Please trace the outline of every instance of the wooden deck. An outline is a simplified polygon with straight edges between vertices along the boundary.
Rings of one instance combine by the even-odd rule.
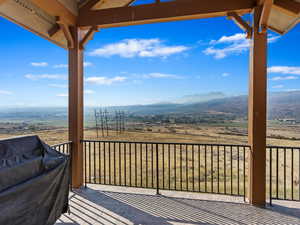
[[[300,224],[300,202],[273,201],[273,206],[265,209],[253,207],[244,203],[242,198],[218,195],[187,193],[182,192],[162,191],[160,195],[155,195],[155,190],[117,187],[98,185],[88,185],[87,189],[76,190],[70,194],[71,215],[65,214],[57,221],[56,225],[87,224],[95,225],[100,224],[166,224]]]

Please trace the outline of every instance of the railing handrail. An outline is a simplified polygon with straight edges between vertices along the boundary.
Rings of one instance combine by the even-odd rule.
[[[275,148],[280,149],[288,149],[299,150],[300,148],[300,147],[286,146],[281,146],[267,145],[267,148],[272,149],[277,149]]]
[[[81,142],[85,142],[100,143],[119,143],[138,144],[150,144],[169,145],[191,145],[189,146],[193,145],[210,146],[214,146],[219,147],[217,146],[234,147],[243,147],[247,148],[251,147],[249,145],[233,144],[223,144],[205,143],[187,143],[177,142],[179,143],[173,142],[159,142],[141,141],[130,141],[112,140],[92,140],[84,139],[86,140],[81,140]]]
[[[113,140],[97,140],[83,139],[85,140],[81,140],[81,142],[98,142],[104,143],[102,142],[111,143],[122,143],[141,144],[158,144],[163,145],[161,144],[169,145],[167,144],[174,145],[193,145],[212,146],[216,146],[235,147],[244,147],[248,148],[252,147],[250,145],[242,144],[228,144],[210,143],[195,143],[177,142],[159,142],[141,141],[131,141]],[[271,145],[267,145],[266,148],[273,149],[279,148],[282,149],[289,149],[300,150],[300,147],[290,146],[281,146]]]

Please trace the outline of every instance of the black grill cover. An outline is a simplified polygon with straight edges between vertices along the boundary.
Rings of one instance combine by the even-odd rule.
[[[28,136],[10,139],[0,140],[0,225],[47,225],[54,224],[61,214],[66,212],[68,208],[68,201],[70,178],[70,169],[69,171],[70,161],[69,156],[63,154],[56,151],[41,141],[38,136]]]

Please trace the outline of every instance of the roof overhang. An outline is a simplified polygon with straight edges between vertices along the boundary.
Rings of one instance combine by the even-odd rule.
[[[260,3],[269,2],[269,6],[263,20],[265,26],[281,34],[288,32],[293,27],[300,22],[300,0],[228,0],[224,1],[218,0],[180,0],[162,1],[156,5],[155,0],[152,4],[132,4],[134,0],[0,0],[0,16],[1,16],[62,47],[67,48],[68,44],[67,38],[61,28],[62,23],[63,27],[74,26],[78,26],[84,29],[92,27],[104,28],[131,25],[192,19],[225,16],[230,12],[234,12],[240,15],[251,12],[252,9]]]

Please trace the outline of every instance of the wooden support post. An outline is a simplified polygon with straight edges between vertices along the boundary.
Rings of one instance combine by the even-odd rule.
[[[259,26],[262,7],[258,7],[254,9],[253,16],[253,31],[250,49],[250,68],[249,91],[249,103],[248,111],[249,109],[248,120],[248,138],[251,149],[249,156],[249,184],[248,193],[249,203],[256,206],[263,207],[265,206],[266,198],[266,115],[267,93],[267,34],[259,32]]]
[[[69,140],[72,141],[72,184],[73,188],[80,188],[83,184],[84,180],[83,171],[83,147],[81,141],[83,138],[83,84],[83,50],[80,49],[81,31],[76,27],[70,27],[70,31],[73,38],[74,46],[69,49]]]

